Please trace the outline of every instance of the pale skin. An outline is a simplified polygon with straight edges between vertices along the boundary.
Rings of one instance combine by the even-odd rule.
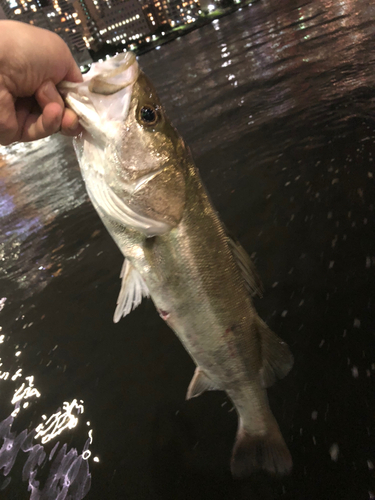
[[[65,106],[63,100],[56,87],[61,81],[82,82],[81,73],[67,45],[57,34],[25,23],[7,20],[0,20],[0,145],[7,145],[17,142],[25,142],[37,140],[48,136],[60,131],[65,135],[74,136],[82,131],[76,114]]]

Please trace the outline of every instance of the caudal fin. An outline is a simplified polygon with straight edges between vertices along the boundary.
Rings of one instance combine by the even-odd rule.
[[[233,450],[231,464],[231,469],[233,477],[242,478],[247,477],[257,470],[264,470],[275,475],[284,475],[289,473],[292,468],[292,458],[278,427],[276,423],[270,432],[262,436],[249,434],[240,426],[235,444]]]

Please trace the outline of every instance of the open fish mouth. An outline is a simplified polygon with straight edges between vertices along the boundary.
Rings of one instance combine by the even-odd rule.
[[[109,132],[114,124],[123,121],[128,114],[133,86],[139,75],[139,69],[135,55],[131,52],[126,52],[102,62],[93,63],[89,72],[84,75],[82,83],[61,82],[58,87],[68,106],[74,110],[79,117],[81,123],[88,132],[95,136],[95,131]]]

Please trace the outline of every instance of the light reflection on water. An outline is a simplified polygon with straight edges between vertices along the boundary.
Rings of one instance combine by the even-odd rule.
[[[89,472],[87,460],[83,456],[88,449],[89,441],[88,439],[82,454],[78,455],[77,450],[72,447],[68,452],[66,443],[58,451],[59,443],[58,441],[48,456],[40,444],[33,444],[34,431],[29,432],[25,430],[18,434],[12,431],[14,417],[10,416],[0,423],[0,439],[3,439],[3,444],[0,450],[0,466],[6,479],[0,487],[0,491],[6,489],[12,478],[8,476],[20,452],[27,455],[27,459],[22,470],[22,481],[27,482],[30,493],[30,500],[63,500],[68,499],[80,500],[85,497],[91,487],[91,476]],[[49,463],[49,473],[42,487],[39,478],[41,467]],[[21,478],[17,478],[18,483]]]
[[[0,275],[7,277],[24,289],[26,296],[34,291],[43,289],[54,275],[61,272],[62,261],[56,253],[56,249],[52,249],[52,253],[43,255],[41,248],[46,232],[52,230],[57,217],[65,213],[67,205],[72,209],[79,207],[87,198],[81,182],[74,171],[75,159],[70,140],[55,136],[31,143],[13,145],[9,147],[0,147],[0,222],[2,229],[0,237]],[[61,250],[64,242],[57,249]]]
[[[8,487],[12,478],[10,474],[19,454],[26,453],[27,459],[22,471],[22,481],[28,482],[28,489],[31,493],[30,500],[64,500],[68,498],[72,500],[80,500],[85,497],[90,488],[91,478],[87,461],[91,456],[90,445],[93,441],[93,429],[88,429],[88,438],[80,455],[72,446],[68,451],[67,444],[62,445],[54,458],[60,444],[60,440],[56,442],[48,458],[44,445],[53,440],[58,436],[64,438],[64,431],[71,430],[77,426],[80,417],[84,412],[83,401],[75,399],[70,402],[63,402],[62,408],[48,417],[42,414],[39,420],[43,421],[33,429],[28,428],[20,432],[12,431],[15,419],[32,404],[34,412],[38,410],[37,400],[43,395],[36,386],[33,375],[23,376],[23,368],[7,368],[6,359],[0,358],[0,391],[2,395],[2,408],[7,407],[4,398],[4,384],[10,384],[14,386],[13,393],[10,403],[14,408],[10,415],[0,423],[0,437],[3,441],[0,451],[0,470],[6,478],[0,485],[0,492]],[[39,481],[40,471],[47,468],[48,474],[47,479],[44,478],[43,487]],[[4,345],[5,339],[4,333],[0,337],[0,344]],[[14,477],[14,481],[20,482],[21,477]],[[94,457],[95,462],[99,462],[99,457]],[[14,355],[18,356],[22,351],[17,351]],[[41,445],[34,442],[40,439]],[[3,308],[6,303],[3,298]]]

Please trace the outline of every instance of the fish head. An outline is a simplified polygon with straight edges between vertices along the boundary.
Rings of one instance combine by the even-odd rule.
[[[134,54],[127,52],[101,63],[94,63],[81,84],[64,82],[59,88],[68,106],[76,112],[85,131],[75,140],[76,152],[89,195],[95,207],[105,222],[111,219],[124,226],[133,228],[149,236],[164,234],[177,226],[182,217],[185,204],[185,194],[186,148],[182,139],[171,124],[151,82],[139,68]]]

